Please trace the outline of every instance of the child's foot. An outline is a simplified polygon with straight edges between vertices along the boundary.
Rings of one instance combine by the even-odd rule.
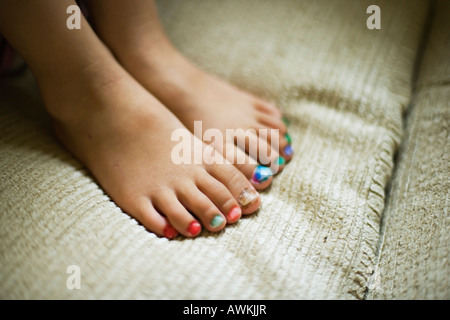
[[[55,128],[58,136],[64,145],[86,165],[105,191],[119,207],[142,223],[149,230],[161,236],[172,238],[179,233],[191,237],[198,235],[202,225],[211,232],[216,232],[224,228],[226,224],[236,222],[242,214],[249,214],[257,210],[260,204],[260,197],[244,175],[231,164],[174,164],[171,158],[173,148],[176,143],[170,140],[174,130],[186,130],[175,116],[125,72],[114,72],[112,67],[104,68],[94,65],[88,76],[78,77],[74,75],[71,83],[40,83],[46,105],[55,119]],[[206,145],[200,142],[193,153],[201,153]],[[100,78],[108,78],[105,82]]]
[[[269,167],[275,172],[282,170],[285,163],[291,159],[292,153],[289,136],[280,111],[277,107],[252,95],[242,91],[218,79],[203,72],[192,65],[174,49],[162,46],[143,53],[139,53],[127,59],[124,63],[133,76],[139,81],[180,119],[188,129],[197,134],[194,127],[195,121],[201,121],[203,131],[213,128],[218,129],[226,137],[225,133],[230,129],[244,129],[237,133],[237,140],[231,140],[224,149],[221,141],[215,141],[211,144],[219,150],[225,150],[224,155],[228,160],[236,165],[254,184],[256,188],[262,189],[270,185],[270,171],[265,168],[257,167],[256,161]],[[241,137],[246,144],[241,146],[247,154],[234,145]],[[236,154],[246,159],[245,164],[238,164]],[[244,132],[248,129],[252,129],[253,133]],[[262,176],[258,173],[263,170]]]
[[[280,170],[292,156],[292,150],[279,109],[269,103],[240,90],[197,69],[174,48],[167,38],[159,21],[155,1],[142,1],[136,0],[118,1],[96,0],[87,2],[95,30],[125,68],[150,92],[175,114],[188,129],[195,134],[195,121],[201,121],[203,132],[208,129],[218,129],[222,136],[221,140],[210,143],[231,162],[237,166],[258,189],[264,189],[272,182],[271,169],[257,166],[257,161],[261,164],[271,167],[275,172]],[[241,130],[235,137],[235,141],[229,139],[225,149],[222,144],[227,142],[226,131],[235,129]],[[208,144],[201,131],[198,135]],[[253,133],[245,132],[253,129]]]
[[[116,204],[154,233],[172,238],[178,233],[189,237],[196,236],[202,227],[213,232],[221,230],[228,223],[236,222],[242,214],[248,214],[257,210],[260,204],[259,196],[245,176],[231,164],[218,164],[224,157],[209,154],[208,160],[218,160],[199,164],[174,164],[172,156],[174,148],[178,143],[172,141],[172,133],[182,131],[187,132],[188,141],[195,139],[174,115],[127,73],[118,63],[82,17],[80,30],[68,28],[66,10],[76,4],[74,0],[56,1],[50,0],[28,1],[0,1],[0,31],[26,61],[36,78],[46,107],[55,120],[55,130],[62,143],[77,157],[82,161]],[[121,6],[146,13],[140,6],[152,3],[148,1],[106,1],[96,0],[91,3],[102,4],[105,8]],[[194,158],[208,147],[196,139],[197,143],[190,145]],[[136,16],[132,13],[130,22],[135,21]],[[115,13],[123,14],[120,7]],[[126,23],[118,28],[123,29]]]

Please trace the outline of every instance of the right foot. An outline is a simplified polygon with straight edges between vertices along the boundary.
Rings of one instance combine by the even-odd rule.
[[[160,236],[172,238],[179,233],[187,237],[196,237],[200,232],[202,226],[213,233],[224,228],[227,223],[234,223],[244,214],[250,214],[257,210],[260,204],[260,197],[246,177],[231,164],[183,164],[177,165],[172,162],[171,155],[175,142],[171,141],[171,134],[177,129],[186,130],[176,117],[126,73],[121,71],[102,83],[97,80],[113,68],[96,70],[95,76],[83,77],[67,85],[59,83],[41,83],[44,100],[50,112],[55,119],[55,129],[59,139],[90,171],[105,191],[120,208],[143,224],[144,227]],[[206,145],[200,142],[199,147],[192,152],[202,152]]]
[[[198,69],[178,52],[165,35],[157,15],[157,9],[153,1],[114,1],[87,1],[95,31],[128,72],[171,111],[191,132],[217,150],[249,179],[256,189],[263,190],[270,185],[274,174],[282,170],[284,166],[292,157],[293,152],[286,126],[283,122],[280,110],[272,104],[216,78]],[[200,121],[202,128],[196,124]],[[117,20],[125,23],[118,24]]]

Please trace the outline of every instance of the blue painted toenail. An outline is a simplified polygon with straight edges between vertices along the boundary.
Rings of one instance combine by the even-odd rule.
[[[293,154],[293,150],[291,145],[287,145],[284,149],[284,153],[288,156],[291,156]]]
[[[272,170],[268,167],[262,166],[263,165],[258,165],[255,170],[252,177],[252,180],[257,183],[260,183],[269,179],[273,174]]]

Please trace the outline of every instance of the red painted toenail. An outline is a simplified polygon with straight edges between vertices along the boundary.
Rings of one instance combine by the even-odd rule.
[[[198,234],[199,233],[201,229],[201,224],[196,221],[192,221],[189,226],[187,230],[187,232],[194,236]]]
[[[167,224],[163,231],[164,236],[169,239],[171,239],[175,238],[178,234],[177,230],[172,226],[168,224]]]
[[[242,212],[241,211],[240,207],[236,205],[236,206],[233,207],[228,214],[228,217],[230,222],[234,222],[237,221],[240,217]]]

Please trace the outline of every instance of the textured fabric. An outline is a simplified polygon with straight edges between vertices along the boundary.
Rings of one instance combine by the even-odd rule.
[[[385,213],[385,219],[381,241],[379,262],[374,272],[370,286],[369,298],[382,299],[450,299],[450,269],[448,260],[450,256],[450,200],[449,196],[450,184],[450,48],[450,2],[441,0],[437,5],[417,86],[417,91],[407,119],[405,139],[400,149],[398,168],[394,177],[390,194]]]
[[[157,2],[164,24],[175,45],[197,64],[243,88],[276,102],[289,118],[295,156],[282,173],[276,177],[271,188],[262,193],[262,206],[259,212],[216,234],[203,233],[194,240],[180,238],[170,241],[155,236],[121,211],[102,191],[83,166],[71,157],[55,140],[32,78],[25,78],[2,83],[0,101],[0,298],[64,298],[235,299],[363,299],[375,266],[381,214],[384,208],[384,190],[393,169],[393,155],[402,137],[402,114],[410,99],[413,68],[428,12],[426,1],[275,1],[251,0],[229,1],[163,1]],[[382,30],[368,30],[366,8],[377,3],[382,10]],[[69,265],[77,265],[81,271],[81,290],[69,290],[66,285]]]

